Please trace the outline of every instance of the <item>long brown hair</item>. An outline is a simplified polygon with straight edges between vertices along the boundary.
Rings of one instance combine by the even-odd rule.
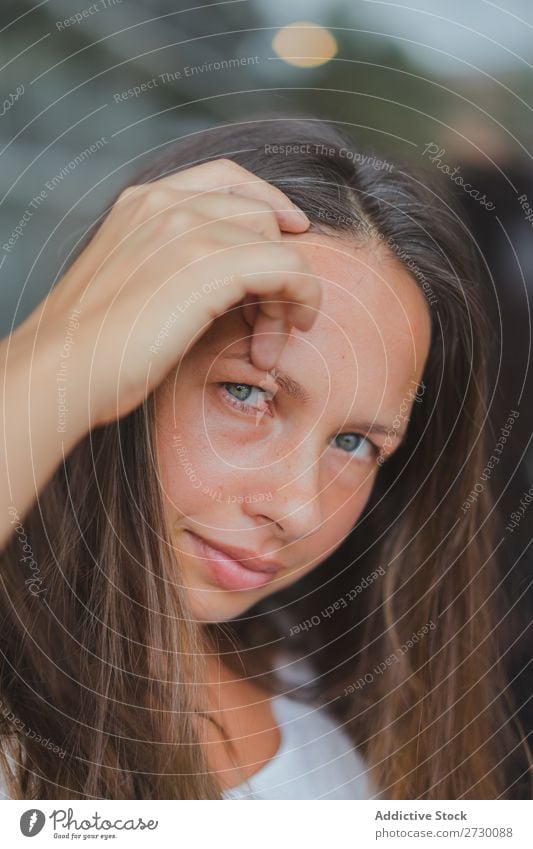
[[[379,238],[410,271],[427,298],[433,328],[430,352],[404,444],[379,470],[370,500],[352,532],[332,556],[295,585],[262,601],[236,621],[203,627],[192,621],[179,589],[179,562],[165,523],[155,455],[154,394],[121,421],[94,430],[76,446],[14,533],[2,556],[0,687],[3,752],[18,765],[9,790],[17,798],[220,798],[220,787],[207,767],[194,719],[206,711],[200,684],[205,679],[204,653],[216,646],[226,660],[272,691],[327,704],[366,758],[372,782],[384,799],[504,798],[511,795],[511,754],[530,778],[531,757],[515,714],[500,656],[498,629],[503,607],[498,587],[497,527],[488,480],[480,485],[490,451],[486,423],[489,393],[484,363],[490,332],[479,297],[476,258],[470,234],[444,187],[422,169],[358,149],[353,140],[325,119],[269,115],[199,132],[175,142],[130,182],[143,183],[222,155],[278,186],[311,218],[311,229],[356,240]],[[30,587],[20,555],[23,538],[39,571]],[[287,674],[304,668],[305,684],[287,684]]]

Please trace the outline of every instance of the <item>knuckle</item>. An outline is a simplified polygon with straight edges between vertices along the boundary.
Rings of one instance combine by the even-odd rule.
[[[129,200],[136,195],[138,195],[140,190],[142,187],[138,185],[130,185],[125,188],[118,194],[117,199],[118,202],[124,202]]]
[[[174,192],[167,188],[158,186],[150,189],[140,197],[138,211],[142,218],[149,224],[152,219],[156,219],[157,226],[169,229],[186,231],[197,225],[201,219],[200,215],[193,210],[190,205]]]
[[[169,205],[170,195],[169,191],[159,186],[149,186],[147,190],[140,195],[140,204],[144,210],[155,212],[157,210],[163,209]]]
[[[220,166],[234,170],[240,173],[246,170],[241,166],[234,160],[227,157],[221,157],[215,160],[215,164],[219,163],[219,167]]]
[[[213,164],[215,168],[231,175],[234,180],[242,182],[243,180],[251,177],[255,177],[255,179],[260,180],[258,177],[235,161],[226,157],[222,157],[215,160]]]
[[[198,213],[189,207],[184,206],[182,207],[173,208],[167,218],[167,223],[172,229],[187,232],[202,224],[204,221],[203,217]]]
[[[276,222],[275,214],[274,210],[270,203],[262,199],[255,199],[250,201],[250,209],[257,212],[267,216]]]
[[[289,268],[298,271],[307,270],[307,265],[303,257],[295,248],[284,245],[280,245],[278,248],[278,254],[281,263],[282,263]]]

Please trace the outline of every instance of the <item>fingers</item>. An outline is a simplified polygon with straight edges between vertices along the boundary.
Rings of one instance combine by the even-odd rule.
[[[225,194],[221,192],[206,192],[188,202],[202,214],[216,221],[217,225],[227,224],[233,227],[245,228],[267,239],[279,240],[281,236],[281,230],[278,219],[273,209],[267,202],[256,198],[252,199],[233,194]]]
[[[271,243],[263,245],[244,245],[237,247],[239,261],[233,265],[239,287],[243,289],[240,298],[232,300],[241,304],[244,321],[252,328],[251,358],[255,365],[262,370],[268,370],[274,366],[288,340],[291,327],[295,326],[302,330],[309,330],[318,314],[321,298],[321,284],[302,255],[292,247]],[[238,270],[253,267],[253,272]]]
[[[209,191],[198,192],[194,194],[167,186],[163,188],[159,183],[135,187],[135,191],[125,190],[119,197],[119,204],[129,203],[131,209],[130,216],[132,224],[138,224],[132,231],[132,237],[137,238],[139,227],[152,223],[154,219],[179,221],[184,219],[188,213],[194,213],[197,219],[205,219],[205,224],[210,222],[219,229],[235,227],[245,232],[252,231],[266,239],[279,240],[281,235],[280,222],[270,204],[258,198],[247,198],[240,195]]]
[[[275,318],[269,316],[260,308],[254,323],[250,354],[252,362],[258,369],[266,371],[272,369],[278,360],[289,337],[290,331],[290,323],[287,318],[287,311]]]
[[[242,309],[244,321],[252,328],[253,328],[258,310],[258,298],[254,295],[247,295],[243,300]]]
[[[229,248],[226,261],[232,265],[240,297],[235,297],[235,289],[221,291],[216,295],[223,300],[226,310],[235,303],[245,302],[248,316],[253,312],[254,297],[261,302],[261,309],[266,316],[275,319],[280,318],[284,308],[290,323],[302,330],[310,329],[319,310],[321,299],[321,284],[308,262],[294,247],[273,242],[240,244]]]
[[[207,191],[213,192],[232,193],[252,199],[265,201],[275,212],[280,228],[285,231],[299,233],[308,229],[310,222],[307,217],[281,190],[229,159],[220,158],[215,160],[169,175],[154,183],[176,188],[183,191],[189,191],[195,194]]]

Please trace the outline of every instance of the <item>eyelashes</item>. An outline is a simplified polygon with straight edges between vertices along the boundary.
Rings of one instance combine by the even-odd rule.
[[[253,385],[242,383],[225,382],[220,384],[223,396],[228,404],[244,412],[249,415],[254,415],[260,412],[272,414],[271,408],[267,405],[274,397],[273,393],[269,391]],[[255,390],[265,397],[266,403],[262,406],[244,403],[243,398],[237,398],[229,391],[228,387],[232,388],[236,387],[239,392],[251,390]],[[247,395],[245,401],[251,396]]]
[[[229,405],[241,411],[245,414],[257,417],[258,413],[273,415],[272,409],[270,405],[274,397],[274,393],[251,384],[231,382],[224,382],[219,384],[223,400]],[[334,438],[334,442],[339,450],[351,457],[368,462],[379,455],[379,446],[362,434],[351,432],[337,434]],[[264,398],[262,405],[246,403],[253,395],[254,391]],[[236,398],[231,392],[235,391],[245,397]],[[337,440],[344,441],[344,446],[339,444]],[[355,438],[356,444],[352,444]]]

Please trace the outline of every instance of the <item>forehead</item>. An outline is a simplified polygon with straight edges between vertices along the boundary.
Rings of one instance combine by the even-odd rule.
[[[358,399],[363,398],[370,411],[389,410],[392,417],[414,381],[419,383],[428,352],[431,330],[429,310],[425,297],[414,279],[391,252],[380,244],[357,245],[353,240],[308,232],[300,235],[283,234],[283,240],[292,242],[304,255],[322,282],[322,299],[317,317],[310,331],[291,330],[291,337],[278,360],[278,367],[296,377],[308,388],[321,394],[328,389],[345,387]],[[231,310],[216,320],[198,344],[196,352],[203,351],[211,363],[220,356],[249,346],[250,329],[243,319],[241,310]]]
[[[378,378],[383,383],[393,381],[399,385],[420,378],[428,351],[431,331],[429,308],[425,296],[410,273],[406,270],[393,253],[382,245],[369,242],[359,245],[349,239],[310,233],[296,236],[283,236],[301,250],[322,282],[322,299],[319,313],[312,329],[306,333],[293,329],[291,335],[314,342],[326,355],[330,362],[352,366],[359,364],[369,373],[368,365],[372,364],[372,380]],[[361,368],[359,378],[365,379]]]

